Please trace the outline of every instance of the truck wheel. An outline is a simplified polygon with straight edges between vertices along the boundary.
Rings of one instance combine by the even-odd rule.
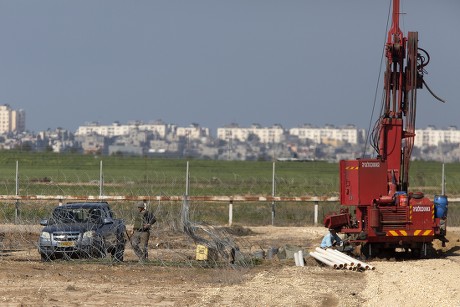
[[[104,258],[106,255],[106,248],[104,243],[104,239],[100,237],[98,237],[93,243],[93,249],[91,253],[91,257],[94,258]]]
[[[106,255],[103,245],[96,245],[94,250],[91,256],[94,258],[104,258]]]

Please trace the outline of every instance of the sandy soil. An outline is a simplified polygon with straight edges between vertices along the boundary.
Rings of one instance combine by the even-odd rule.
[[[8,246],[7,237],[3,241],[3,248],[0,254],[0,305],[15,306],[95,306],[116,305],[149,306],[460,306],[460,287],[457,280],[460,275],[460,228],[450,228],[448,236],[450,241],[444,249],[438,246],[441,256],[435,259],[417,260],[367,261],[377,270],[360,272],[334,269],[320,265],[311,258],[306,258],[306,267],[296,267],[293,260],[262,259],[260,265],[250,268],[223,268],[185,267],[157,265],[164,252],[161,248],[167,239],[170,243],[175,239],[158,236],[151,239],[151,263],[139,264],[133,254],[131,248],[127,247],[125,263],[113,264],[106,259],[98,260],[40,262],[39,256],[33,245],[29,248]],[[253,234],[243,237],[255,247],[267,249],[271,246],[297,245],[313,252],[325,231],[323,227],[251,227]],[[25,230],[24,238],[37,236],[36,229]],[[167,251],[173,250],[170,244]]]

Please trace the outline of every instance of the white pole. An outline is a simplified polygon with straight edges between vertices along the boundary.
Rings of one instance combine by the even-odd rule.
[[[303,266],[301,267],[305,266],[303,255],[303,251],[301,250],[298,251],[298,256],[299,266]]]
[[[298,266],[299,266],[299,261],[298,252],[295,252],[294,255],[295,265]]]
[[[443,162],[442,167],[442,190],[441,195],[445,195],[445,168],[444,168],[445,166]]]
[[[318,201],[316,201],[314,207],[314,225],[317,226],[318,222],[318,210],[319,206],[318,205]]]
[[[100,193],[100,197],[104,196],[103,195],[103,162],[101,159],[100,164],[100,178],[99,183]]]
[[[229,226],[232,226],[233,212],[233,202],[234,201],[230,200],[229,207]]]
[[[16,161],[16,196],[20,195],[19,194],[19,163],[20,162]],[[19,201],[20,200],[16,199],[15,208],[15,224],[19,223],[18,222],[19,212]]]
[[[186,166],[186,188],[185,195],[188,196],[189,194],[189,177],[190,179],[189,174],[189,161],[187,161]]]
[[[181,219],[184,226],[185,228],[185,225],[189,225],[189,178],[189,161],[187,161],[186,166],[186,182],[185,193],[182,206]]]
[[[16,163],[16,189],[15,194],[16,196],[19,195],[19,165],[17,160]]]

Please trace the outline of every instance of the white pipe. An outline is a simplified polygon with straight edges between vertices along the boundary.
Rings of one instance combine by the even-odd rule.
[[[298,253],[299,266],[303,266],[301,267],[305,266],[303,255],[303,251],[301,250],[299,250]]]
[[[349,265],[349,263],[343,259],[342,259],[336,255],[327,251],[330,249],[326,249],[326,250],[319,247],[316,248],[316,252],[317,252],[324,255],[325,257],[329,259],[335,263],[340,264],[343,266],[345,266]]]
[[[331,254],[332,255],[337,256],[340,261],[344,261],[350,266],[355,267],[358,269],[363,268],[361,269],[371,270],[375,270],[375,267],[372,266],[366,263],[349,256],[339,251],[332,249],[327,249],[322,251],[326,251],[327,255]]]
[[[310,255],[311,256],[321,262],[327,265],[336,269],[338,269],[339,268],[337,264],[332,262],[329,260],[325,258],[320,254],[316,252],[311,252]]]
[[[329,255],[322,253],[316,252],[314,253],[318,253],[322,257],[333,263],[337,265],[338,268],[342,269],[346,267],[346,264],[345,264],[334,258]]]
[[[365,269],[369,269],[373,270],[376,268],[366,263],[349,256],[339,251],[331,249],[330,252],[331,252],[345,259],[347,259],[354,262],[354,265],[359,268],[359,267],[363,267]]]
[[[343,259],[347,259],[349,261],[353,261],[355,267],[356,266],[358,268],[362,267],[366,269],[370,268],[369,267],[369,265],[365,263],[347,255],[339,251],[335,250],[331,250],[331,252],[343,258]]]
[[[327,251],[336,255],[340,258],[349,263],[353,266],[357,264],[357,260],[339,251],[331,249],[330,249]]]
[[[298,266],[299,266],[298,253],[299,252],[295,252],[294,255],[295,265]]]
[[[352,259],[357,263],[355,264],[359,269],[360,267],[367,270],[375,270],[375,267],[369,264],[359,260],[353,258],[346,255],[342,253],[344,256]],[[339,253],[341,252],[337,251],[335,252]]]

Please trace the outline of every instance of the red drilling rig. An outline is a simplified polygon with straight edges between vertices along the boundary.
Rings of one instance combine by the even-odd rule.
[[[434,251],[431,243],[438,238],[445,246],[445,231],[447,211],[447,197],[443,195],[436,195],[433,202],[420,192],[409,192],[409,166],[412,149],[414,145],[417,89],[421,89],[424,85],[435,98],[443,100],[434,95],[423,80],[424,68],[429,63],[429,54],[418,46],[418,32],[409,32],[406,38],[399,27],[399,0],[393,0],[392,21],[386,44],[386,69],[384,77],[384,95],[381,115],[375,125],[372,135],[372,146],[376,152],[376,158],[367,159],[345,160],[340,161],[340,196],[341,208],[340,213],[330,213],[323,219],[326,227],[335,229],[344,234],[350,243],[361,247],[361,254],[367,257],[392,254],[398,251],[408,252],[417,257],[430,257]]]

